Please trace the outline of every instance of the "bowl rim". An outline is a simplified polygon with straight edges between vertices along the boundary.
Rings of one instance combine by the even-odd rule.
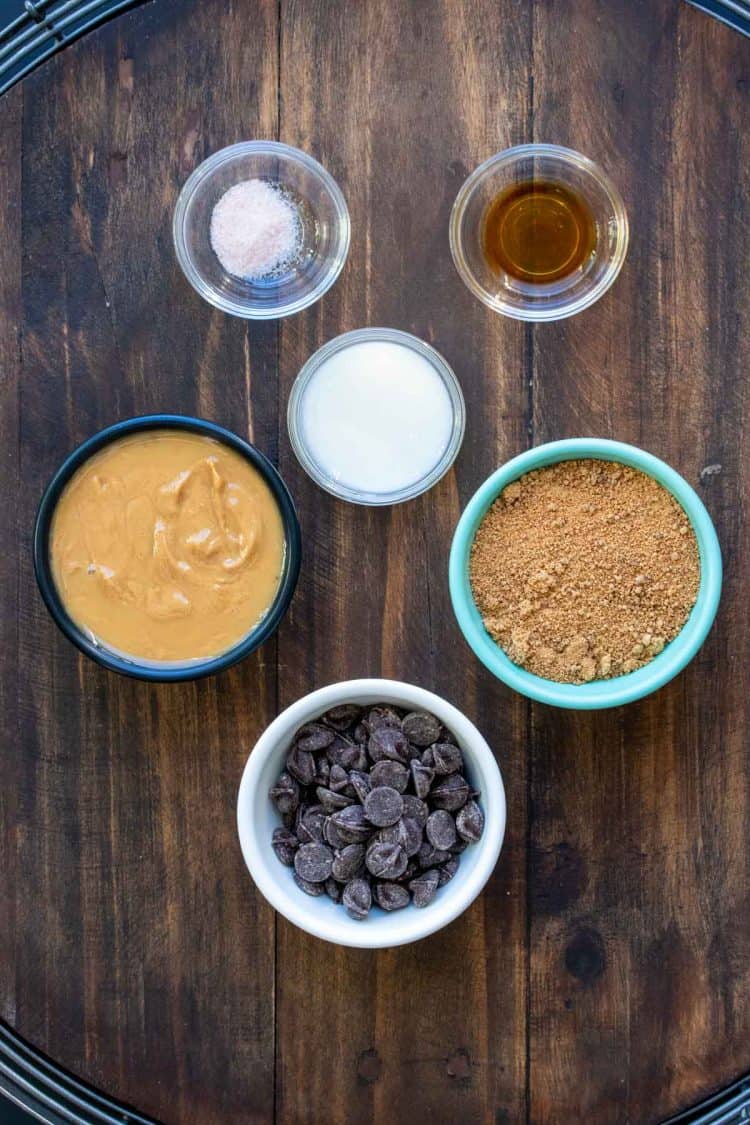
[[[474,723],[457,707],[431,691],[406,682],[382,678],[362,678],[332,683],[301,697],[278,714],[259,736],[245,764],[237,797],[237,827],[243,859],[256,886],[272,907],[296,926],[318,938],[353,948],[389,948],[417,941],[443,928],[460,915],[479,895],[496,866],[505,835],[507,811],[504,784],[496,758]],[[341,702],[352,700],[373,703],[381,701],[429,709],[453,730],[472,767],[481,773],[483,789],[481,799],[486,819],[485,831],[478,845],[477,861],[464,882],[453,881],[446,887],[454,889],[424,910],[406,909],[386,916],[391,925],[380,924],[377,937],[366,921],[359,923],[337,913],[330,919],[313,905],[318,899],[303,899],[302,891],[288,892],[289,880],[274,878],[272,864],[279,864],[251,813],[263,770],[275,754],[281,760],[288,747],[286,740],[298,726]]]
[[[495,312],[523,322],[551,322],[568,318],[588,308],[603,296],[614,283],[620,273],[626,257],[629,243],[629,223],[624,200],[618,188],[599,164],[576,150],[556,144],[532,142],[510,147],[489,157],[472,171],[461,186],[454,202],[449,219],[449,244],[455,267],[464,283],[475,296]],[[617,218],[618,236],[616,252],[599,281],[589,290],[568,304],[549,308],[542,306],[512,306],[480,285],[467,263],[463,249],[462,224],[464,212],[475,189],[485,178],[499,168],[530,156],[544,156],[557,159],[562,163],[576,167],[595,179],[608,195]]]
[[[252,140],[238,142],[217,150],[200,163],[191,173],[181,188],[174,210],[172,222],[173,242],[178,263],[190,284],[209,304],[230,315],[249,320],[270,320],[279,319],[298,313],[316,302],[328,291],[338,278],[347,260],[351,238],[351,221],[345,198],[337,182],[322,164],[303,150],[276,140]],[[319,179],[332,201],[337,218],[336,251],[328,270],[310,291],[295,300],[261,309],[252,309],[228,297],[209,284],[195,265],[187,247],[185,228],[189,206],[197,188],[219,168],[239,157],[254,154],[278,155],[301,164]]]
[[[105,668],[133,678],[156,682],[177,682],[199,679],[222,671],[245,658],[273,634],[287,610],[295,591],[301,564],[301,531],[294,503],[286,485],[276,468],[258,448],[219,424],[192,416],[161,413],[131,417],[113,424],[93,434],[67,455],[43,491],[36,514],[32,548],[35,577],[43,600],[51,616],[64,635],[82,652]],[[137,658],[128,659],[94,643],[69,615],[55,584],[49,557],[49,538],[55,509],[61,494],[73,475],[89,458],[114,441],[140,431],[163,429],[184,430],[213,438],[242,455],[260,474],[271,490],[279,508],[285,532],[286,546],[283,572],[275,597],[266,615],[244,638],[225,652],[213,657],[188,663],[167,662],[140,663]]]
[[[463,636],[481,662],[502,682],[534,701],[568,709],[592,710],[619,706],[642,698],[661,688],[687,666],[703,643],[716,617],[722,586],[722,556],[716,530],[702,500],[684,478],[664,461],[636,446],[604,438],[570,438],[546,443],[524,452],[504,463],[483,482],[468,502],[454,531],[449,560],[449,589],[454,612]],[[524,474],[558,462],[586,458],[620,462],[644,472],[664,486],[682,506],[696,535],[700,559],[700,583],[696,602],[682,630],[652,661],[635,671],[611,679],[582,684],[563,684],[536,675],[513,663],[485,630],[472,595],[469,577],[470,552],[479,523],[502,489]]]
[[[438,350],[418,336],[400,329],[380,326],[369,326],[344,332],[326,342],[306,360],[296,377],[289,395],[287,407],[287,426],[292,448],[300,464],[315,483],[330,495],[353,504],[371,507],[391,506],[412,500],[431,489],[450,469],[458,456],[464,439],[466,424],[466,408],[462,388],[452,367]],[[331,356],[356,344],[377,341],[393,343],[407,348],[426,359],[434,368],[442,380],[450,398],[453,415],[452,429],[445,450],[432,470],[406,488],[385,493],[368,492],[341,485],[323,473],[308,451],[302,435],[301,407],[306,389],[320,367]]]

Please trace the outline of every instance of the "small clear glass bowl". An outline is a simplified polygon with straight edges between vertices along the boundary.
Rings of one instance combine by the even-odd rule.
[[[605,174],[593,161],[571,149],[549,144],[527,144],[511,148],[493,156],[474,170],[460,189],[451,213],[449,231],[451,252],[458,272],[469,289],[490,308],[507,316],[526,321],[551,321],[568,317],[590,306],[606,292],[618,276],[626,255],[629,235],[628,219],[621,195]],[[532,180],[548,180],[568,188],[582,197],[591,209],[597,231],[597,246],[587,262],[569,276],[547,284],[536,284],[520,281],[503,272],[495,271],[487,261],[482,248],[483,227],[487,208],[499,195],[513,185]]]
[[[289,397],[287,416],[290,440],[298,460],[313,480],[324,490],[341,499],[358,504],[372,506],[392,505],[412,499],[434,486],[451,467],[461,447],[465,429],[465,403],[460,385],[451,367],[435,349],[414,335],[395,329],[374,327],[350,331],[335,338],[323,346],[308,359],[297,376]],[[305,440],[302,412],[305,391],[323,363],[336,353],[353,345],[373,341],[383,341],[407,347],[429,361],[442,380],[450,398],[453,415],[452,425],[447,443],[439,459],[430,471],[404,488],[395,491],[369,492],[349,487],[327,474],[314,458]]]
[[[312,157],[298,149],[275,141],[251,141],[239,143],[217,151],[194,170],[182,188],[173,216],[173,237],[178,262],[195,290],[211,304],[229,314],[248,319],[275,319],[296,313],[316,302],[333,284],[346,262],[350,240],[350,219],[344,196],[332,176]],[[209,242],[212,210],[226,191],[236,184],[253,178],[274,182],[299,208],[302,228],[300,252],[285,272],[254,280],[242,279],[225,271]]]

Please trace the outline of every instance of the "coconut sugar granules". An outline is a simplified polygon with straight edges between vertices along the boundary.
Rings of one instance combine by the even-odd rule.
[[[507,486],[487,513],[478,530],[471,553],[470,576],[474,598],[488,632],[514,662],[536,674],[558,682],[581,683],[631,672],[653,659],[682,628],[697,597],[700,575],[699,555],[695,536],[684,510],[666,489],[645,474],[619,463],[587,459],[562,462],[530,473]]]

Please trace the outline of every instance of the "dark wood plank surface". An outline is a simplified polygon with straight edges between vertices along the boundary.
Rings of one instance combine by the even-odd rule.
[[[530,748],[532,893],[537,895],[551,869],[558,874],[556,893],[531,915],[530,1117],[534,1121],[644,1121],[690,1101],[690,1090],[707,1089],[750,1063],[750,847],[749,805],[750,733],[747,696],[750,626],[740,590],[750,543],[745,511],[750,477],[742,433],[750,406],[747,370],[748,284],[737,272],[750,239],[748,104],[750,43],[682,6],[584,3],[554,6],[557,19],[535,21],[535,133],[599,155],[624,192],[633,230],[629,257],[616,289],[581,317],[534,335],[534,441],[591,433],[634,442],[668,459],[698,489],[717,524],[726,566],[726,585],[718,622],[697,659],[671,685],[637,706],[586,717],[536,707]],[[592,36],[607,7],[609,32]],[[571,60],[567,74],[553,63],[560,56]]]
[[[3,878],[12,880],[16,915],[3,1014],[28,1038],[76,1071],[168,1121],[268,1120],[273,1108],[273,913],[248,882],[238,853],[232,805],[246,752],[276,710],[275,644],[224,677],[187,686],[149,686],[109,675],[75,654],[51,625],[34,587],[29,548],[35,505],[61,454],[94,430],[125,415],[171,409],[218,419],[276,453],[275,329],[252,331],[208,309],[184,284],[171,247],[170,221],[179,186],[194,163],[239,134],[274,134],[277,108],[276,5],[253,4],[252,35],[246,35],[248,13],[222,5],[166,1],[59,56],[18,91],[23,103],[19,410],[3,435],[5,445],[19,447],[18,520],[7,532],[20,574],[18,601],[3,603],[19,626],[18,642],[4,649],[9,670],[18,662],[17,734],[4,751],[18,776],[14,850]],[[11,235],[19,229],[19,216],[5,224]]]
[[[0,870],[0,1016],[74,1071],[168,1123],[343,1122],[645,1123],[659,1120],[750,1068],[750,614],[742,585],[748,552],[748,332],[750,43],[677,0],[492,0],[327,2],[323,0],[155,0],[65,51],[0,102],[0,423],[2,439]],[[692,667],[655,697],[617,712],[580,716],[530,705],[501,686],[475,662],[454,625],[446,584],[447,548],[462,505],[493,467],[530,444],[579,433],[633,440],[667,459],[701,490],[718,527],[728,573],[718,624]],[[325,946],[276,918],[246,876],[235,837],[233,800],[252,742],[278,709],[325,681],[380,672],[434,687],[473,716],[497,753],[510,800],[507,843],[484,895],[450,928],[415,946],[375,954]],[[192,686],[156,687],[118,679],[79,657],[51,624],[35,591],[28,550],[35,506],[47,478],[74,443],[116,418],[160,408],[202,414],[250,436],[279,463],[299,506],[305,551],[300,589],[276,640],[228,675]],[[631,250],[619,283],[600,303],[574,320],[532,329],[490,314],[462,288],[447,251],[447,215],[465,174],[493,151],[530,138],[571,144],[601,161],[624,191],[632,222]],[[277,137],[310,150],[338,177],[353,215],[352,254],[338,285],[312,310],[279,325],[247,325],[210,310],[181,278],[171,247],[170,217],[181,182],[207,153],[249,136]],[[432,341],[454,365],[467,397],[467,438],[454,472],[418,502],[387,511],[356,510],[320,493],[293,460],[285,430],[285,400],[299,366],[323,340],[366,323],[404,327]]]
[[[491,1120],[502,1110],[512,1122],[523,1117],[525,1093],[526,920],[525,915],[525,704],[476,672],[453,622],[446,582],[448,543],[465,495],[502,459],[523,448],[522,382],[524,334],[488,317],[457,280],[445,239],[450,208],[468,167],[488,151],[523,140],[526,82],[524,71],[497,76],[492,93],[508,114],[499,132],[485,121],[482,75],[492,72],[497,57],[513,57],[528,40],[530,12],[517,8],[490,30],[482,6],[413,4],[360,4],[332,5],[320,2],[282,5],[282,138],[317,152],[339,180],[352,211],[353,246],[343,281],[314,315],[281,325],[280,371],[283,400],[305,358],[328,338],[365,324],[402,326],[433,343],[451,361],[467,393],[468,437],[458,470],[417,502],[392,509],[357,509],[324,496],[300,469],[285,440],[281,445],[281,467],[301,508],[306,576],[280,637],[279,700],[285,705],[317,683],[380,671],[385,675],[431,686],[482,719],[493,744],[517,747],[503,761],[512,813],[506,855],[486,893],[455,925],[419,944],[381,954],[333,949],[279,921],[277,1031],[280,1120],[314,1125],[327,1118],[397,1123],[433,1119],[449,1122]],[[301,1082],[326,1004],[332,1046],[321,1045],[326,1064],[313,1070],[314,1080]],[[294,970],[301,963],[311,964],[312,982]],[[408,72],[406,60],[430,60]],[[315,1003],[303,1003],[310,988]]]

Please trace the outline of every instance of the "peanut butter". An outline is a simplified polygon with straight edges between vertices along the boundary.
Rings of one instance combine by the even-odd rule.
[[[58,501],[51,528],[50,549],[54,580],[69,615],[84,630],[109,647],[125,655],[151,661],[188,661],[219,655],[241,640],[268,611],[278,588],[284,559],[285,539],[281,515],[269,487],[252,465],[233,449],[206,436],[185,431],[153,430],[116,440],[89,459],[73,476]]]

